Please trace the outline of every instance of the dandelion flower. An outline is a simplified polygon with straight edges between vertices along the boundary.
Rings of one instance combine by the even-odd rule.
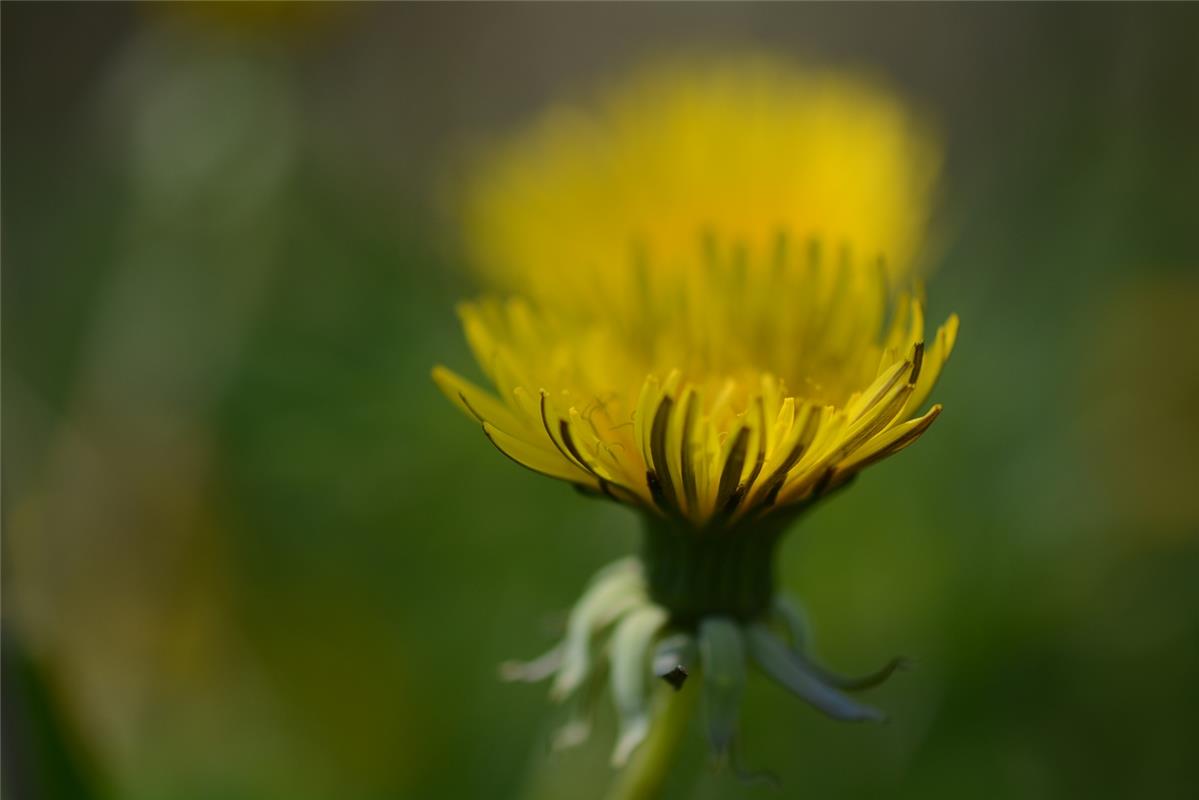
[[[694,666],[701,667],[709,738],[717,756],[727,755],[734,736],[748,661],[830,716],[847,720],[877,719],[882,715],[845,694],[885,680],[897,663],[861,679],[843,679],[816,666],[803,652],[803,619],[794,602],[776,592],[772,558],[781,533],[805,508],[847,484],[862,469],[903,449],[923,435],[942,409],[925,403],[955,343],[957,317],[930,331],[919,296],[903,290],[918,242],[935,148],[915,135],[898,104],[850,80],[791,73],[773,62],[755,61],[695,75],[659,71],[615,95],[586,129],[558,123],[536,130],[499,156],[480,203],[496,212],[473,241],[498,293],[460,307],[466,338],[490,386],[485,388],[438,366],[433,376],[446,395],[479,424],[493,445],[516,463],[637,509],[646,521],[643,552],[601,571],[573,610],[562,643],[541,659],[506,669],[512,679],[553,679],[551,696],[585,706],[606,671],[622,724],[612,761],[621,765],[653,729],[648,676],[680,686]],[[559,734],[558,744],[573,744],[586,733],[583,713]],[[593,644],[609,632],[606,662]],[[506,185],[513,210],[497,200]]]

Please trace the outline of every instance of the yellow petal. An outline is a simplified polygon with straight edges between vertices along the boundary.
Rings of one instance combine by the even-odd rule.
[[[438,366],[432,370],[432,377],[441,391],[464,412],[481,423],[486,422],[514,434],[527,429],[527,425],[519,420],[510,408],[506,406],[494,395],[444,367]]]
[[[512,436],[485,422],[483,426],[484,432],[494,445],[503,453],[519,464],[541,474],[598,489],[598,482],[556,451],[547,450],[532,442]]]
[[[941,405],[934,405],[925,415],[895,426],[872,439],[845,460],[836,465],[837,473],[850,474],[860,470],[906,448],[922,435],[939,415],[942,409]]]

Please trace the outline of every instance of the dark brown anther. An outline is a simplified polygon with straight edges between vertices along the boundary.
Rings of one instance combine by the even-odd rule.
[[[918,381],[922,366],[924,351],[924,342],[918,342],[914,347],[914,351],[912,361],[913,366],[908,381],[909,385],[915,386]]]
[[[660,676],[665,681],[677,692],[681,689],[689,676],[689,672],[683,665],[679,664]]]
[[[655,472],[651,468],[646,475],[646,483],[654,503],[659,509],[668,514],[673,510],[666,499],[660,482]]]

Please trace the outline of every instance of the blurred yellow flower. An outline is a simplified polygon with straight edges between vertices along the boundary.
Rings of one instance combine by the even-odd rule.
[[[646,521],[643,554],[602,571],[572,611],[562,643],[532,663],[508,665],[504,674],[523,681],[554,677],[552,695],[559,700],[593,696],[597,659],[608,666],[621,726],[612,761],[622,766],[652,733],[670,739],[680,729],[674,713],[650,713],[645,668],[680,689],[693,662],[701,665],[709,741],[718,759],[730,754],[749,659],[783,686],[837,720],[880,720],[883,714],[845,695],[885,681],[900,661],[856,680],[832,674],[807,659],[802,613],[774,591],[773,554],[779,537],[797,512],[847,482],[859,470],[915,442],[941,411],[924,405],[957,338],[956,316],[928,336],[921,299],[896,287],[911,286],[937,154],[899,104],[863,84],[844,78],[792,72],[775,61],[757,59],[697,69],[659,68],[608,95],[596,116],[556,111],[483,168],[469,205],[467,241],[496,294],[460,307],[467,339],[494,392],[438,366],[433,376],[446,395],[477,420],[494,446],[521,465],[641,509]],[[670,745],[645,747],[629,785],[659,781]],[[556,737],[562,746],[579,741],[588,729],[585,711]],[[614,632],[601,650],[596,641],[609,627]]]
[[[924,232],[932,188],[940,166],[940,150],[926,129],[893,98],[865,82],[836,73],[798,71],[779,59],[757,56],[714,62],[672,62],[650,67],[599,96],[591,109],[556,107],[482,163],[465,196],[465,222],[470,259],[495,287],[559,309],[584,309],[609,319],[640,312],[645,292],[659,302],[670,302],[679,276],[697,267],[694,255],[699,237],[707,231],[743,248],[752,263],[769,262],[780,231],[799,244],[816,238],[834,249],[849,245],[864,267],[884,256],[892,279],[908,280]],[[647,266],[643,273],[630,269],[633,262]]]

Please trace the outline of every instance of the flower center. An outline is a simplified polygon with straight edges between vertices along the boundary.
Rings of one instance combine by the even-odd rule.
[[[753,526],[697,530],[674,520],[647,516],[645,520],[642,556],[651,600],[670,611],[673,624],[686,628],[695,627],[704,617],[729,616],[742,621],[750,621],[762,617],[769,609],[774,597],[774,551],[785,526],[772,520]]]

